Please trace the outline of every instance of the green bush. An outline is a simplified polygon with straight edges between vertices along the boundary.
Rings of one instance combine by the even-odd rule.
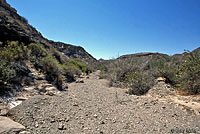
[[[49,55],[41,59],[41,63],[42,69],[46,74],[57,74],[61,73],[61,68],[57,60],[51,56]]]
[[[62,56],[59,52],[59,51],[54,48],[55,49],[50,50],[52,51],[53,58],[54,56],[58,61],[60,64],[65,64],[65,61]]]
[[[76,66],[72,64],[66,65],[67,64],[62,64],[62,68],[65,70],[66,74],[67,75],[71,75],[71,76],[75,75],[80,76],[81,74],[81,70]]]
[[[56,75],[56,76],[53,83],[56,85],[59,90],[63,90],[63,86],[64,76],[61,74],[60,74]]]
[[[62,85],[64,78],[62,74],[63,74],[63,69],[56,59],[50,55],[47,56],[41,59],[40,64],[40,65],[42,68],[42,69],[46,74],[46,79],[55,85],[56,85],[59,90],[62,90]]]
[[[125,76],[125,82],[129,83],[130,90],[129,88],[128,93],[131,94],[138,95],[142,95],[146,94],[153,85],[153,83],[152,79],[149,78],[148,75],[144,74],[146,73],[138,72],[134,72],[133,74],[129,74]]]
[[[188,94],[196,94],[200,93],[200,55],[198,53],[190,52],[188,56],[187,56],[185,61],[181,64],[178,70],[177,77],[178,81],[176,82],[178,83],[177,87],[181,90],[187,93]]]
[[[86,73],[87,69],[85,64],[77,60],[73,59],[70,60],[71,65],[76,67],[80,69],[82,72]]]
[[[32,43],[28,45],[28,47],[31,51],[31,56],[42,57],[44,57],[48,55],[48,53],[40,44]]]
[[[99,65],[99,69],[101,69],[101,72],[100,77],[102,78],[106,78],[110,80],[110,86],[122,87],[123,88],[128,88],[130,89],[129,93],[131,94],[135,94],[140,95],[144,94],[153,86],[154,82],[158,77],[162,77],[166,78],[166,82],[175,85],[177,81],[176,74],[177,69],[183,57],[179,58],[175,57],[170,57],[166,55],[158,54],[151,54],[153,55],[145,56],[132,56],[124,58],[113,60],[106,61],[106,62]]]
[[[16,41],[9,41],[6,43],[1,43],[0,48],[0,59],[5,60],[9,62],[19,61],[26,60],[27,58],[28,51],[27,46],[26,46],[22,43],[18,44],[20,43]]]
[[[11,79],[15,77],[16,75],[16,74],[15,70],[11,68],[12,67],[5,62],[6,61],[0,60],[0,81],[7,82]]]

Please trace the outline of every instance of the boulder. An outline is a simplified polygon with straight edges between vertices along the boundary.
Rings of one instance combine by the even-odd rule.
[[[0,117],[0,134],[12,134],[19,133],[21,131],[25,130],[25,127],[22,125],[16,122],[15,122],[9,118],[1,116]]]

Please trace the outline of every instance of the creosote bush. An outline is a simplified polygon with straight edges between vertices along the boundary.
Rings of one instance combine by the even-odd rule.
[[[139,95],[143,95],[147,93],[149,89],[153,86],[153,81],[147,77],[149,76],[144,73],[140,72],[134,72],[133,74],[129,74],[125,76],[125,82],[128,83],[129,83],[130,90],[129,88],[128,93],[130,94]]]
[[[178,70],[177,77],[178,82],[177,86],[179,89],[180,90],[186,92],[186,94],[196,94],[200,93],[200,54],[192,52],[191,51],[184,61],[180,66]]]

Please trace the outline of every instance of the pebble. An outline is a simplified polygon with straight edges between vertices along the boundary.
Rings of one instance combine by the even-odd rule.
[[[59,122],[58,127],[59,130],[64,130],[64,124],[61,122]]]
[[[29,134],[31,133],[27,131],[23,131],[18,134]]]
[[[94,117],[97,118],[98,117],[95,113]]]
[[[39,126],[38,122],[35,122],[35,127],[38,128]]]
[[[105,122],[103,121],[101,121],[100,124],[105,124]]]
[[[78,106],[78,104],[73,104],[73,106]]]
[[[50,123],[54,123],[55,121],[53,118],[50,122]]]

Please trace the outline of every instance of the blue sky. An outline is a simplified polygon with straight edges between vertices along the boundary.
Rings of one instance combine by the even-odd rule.
[[[200,0],[30,0],[7,0],[13,7],[17,9],[19,14],[28,19],[29,23],[32,25],[47,38],[52,40],[65,42],[83,47],[97,59],[101,58],[108,59],[122,55],[141,52],[159,52],[171,55],[177,53],[182,53],[184,49],[191,50],[200,47]]]

